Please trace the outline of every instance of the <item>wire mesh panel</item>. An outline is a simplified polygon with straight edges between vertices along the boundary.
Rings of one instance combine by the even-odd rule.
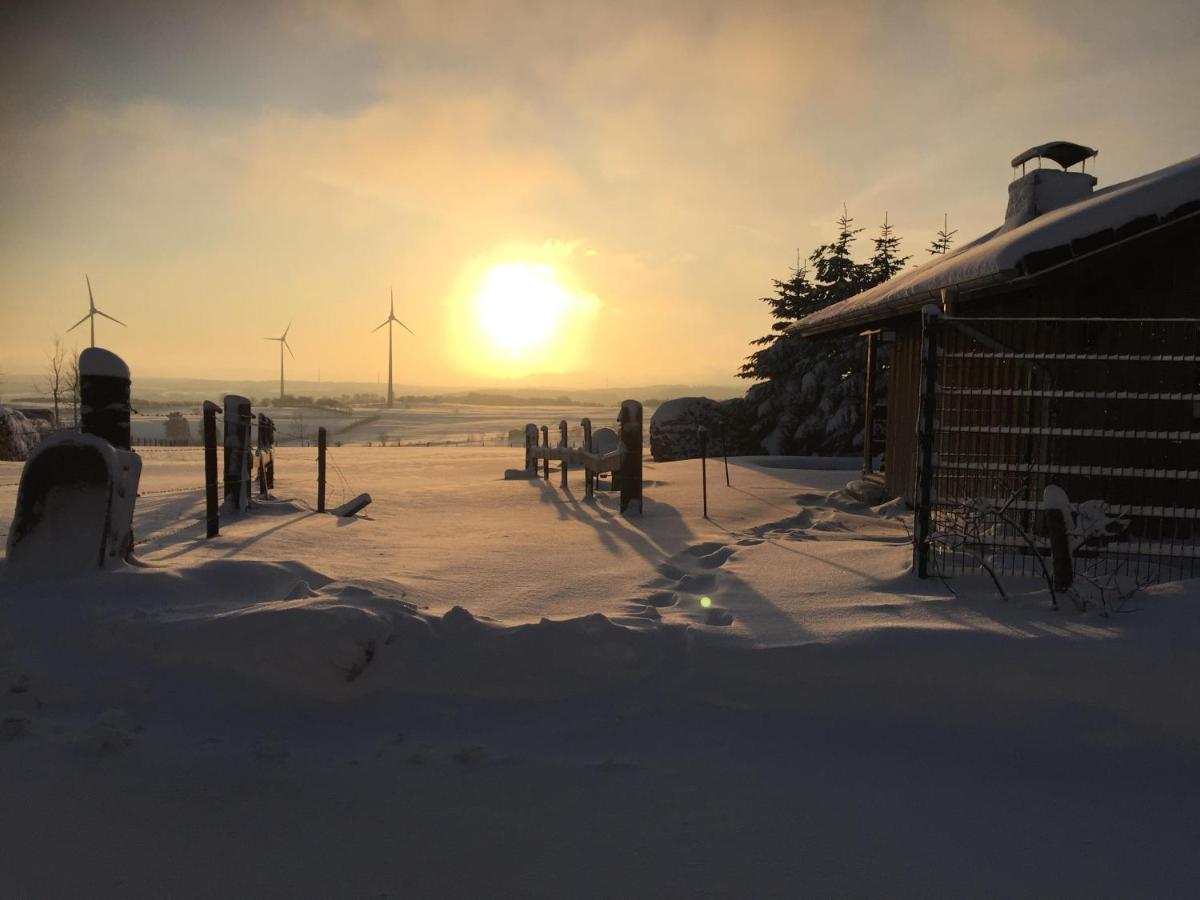
[[[1069,498],[1072,555],[1076,572],[1093,577],[1127,575],[1145,583],[1200,575],[1200,319],[1032,318],[960,318],[930,313],[925,316],[922,406],[922,445],[918,460],[918,549],[928,570],[949,576],[989,568],[1007,574],[1043,576],[1050,545],[1044,512],[1044,491],[1054,484]]]

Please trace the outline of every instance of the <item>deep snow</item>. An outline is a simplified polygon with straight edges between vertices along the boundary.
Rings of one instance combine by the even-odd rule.
[[[700,517],[699,463],[645,464],[646,515],[622,519],[614,495],[583,503],[581,480],[504,479],[522,456],[515,448],[335,448],[331,500],[369,490],[376,501],[356,520],[314,514],[314,451],[285,447],[278,456],[276,499],[203,540],[199,450],[147,450],[135,527],[142,565],[94,576],[21,581],[0,568],[0,788],[9,814],[0,818],[0,876],[13,895],[532,896],[791,896],[808,893],[1162,895],[1183,892],[1200,872],[1194,853],[1200,596],[1190,583],[1152,588],[1123,616],[1053,612],[1036,585],[1015,583],[1007,605],[974,579],[955,582],[959,595],[911,576],[905,520],[838,494],[849,473],[731,464],[732,486],[710,465],[709,522]],[[0,464],[0,535],[7,527],[20,465]]]

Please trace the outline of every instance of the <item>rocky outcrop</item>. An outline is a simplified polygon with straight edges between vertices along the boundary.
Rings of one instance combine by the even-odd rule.
[[[723,453],[722,437],[729,441],[728,454],[738,455],[753,451],[747,438],[749,432],[744,399],[736,398],[720,402],[704,397],[685,397],[669,400],[659,405],[650,421],[650,448],[652,457],[657,461],[667,461],[700,457],[698,428],[704,427],[709,431],[708,442],[709,454],[715,456]]]

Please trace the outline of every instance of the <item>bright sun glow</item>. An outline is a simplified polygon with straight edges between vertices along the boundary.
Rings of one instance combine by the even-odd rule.
[[[560,282],[553,265],[512,262],[494,265],[482,279],[476,299],[478,322],[487,338],[496,348],[515,355],[538,349],[555,336],[564,313],[571,307],[573,298]]]

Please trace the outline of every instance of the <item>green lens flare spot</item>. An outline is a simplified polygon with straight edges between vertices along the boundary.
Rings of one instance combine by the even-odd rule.
[[[706,596],[702,596],[700,599],[700,604],[703,608],[707,608],[712,605],[712,601],[710,597]]]

